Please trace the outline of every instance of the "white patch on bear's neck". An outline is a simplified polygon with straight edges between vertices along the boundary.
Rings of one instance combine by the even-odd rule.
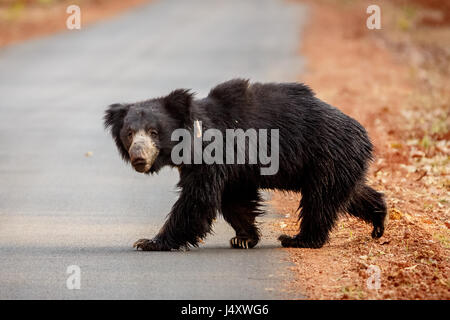
[[[201,138],[202,134],[202,128],[201,128],[199,120],[195,120],[194,123],[194,124],[196,135],[197,138]]]

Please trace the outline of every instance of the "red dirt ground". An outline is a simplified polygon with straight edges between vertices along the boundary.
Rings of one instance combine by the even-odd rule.
[[[81,27],[112,16],[143,3],[150,1],[148,0],[128,0],[126,1],[116,0],[33,0],[5,0],[0,2],[0,47],[6,45],[22,41],[28,39],[61,31],[68,31],[66,27],[66,19],[70,15],[66,13],[66,8],[71,4],[79,5],[81,10]]]

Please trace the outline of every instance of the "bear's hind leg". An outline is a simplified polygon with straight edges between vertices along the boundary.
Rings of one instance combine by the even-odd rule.
[[[222,205],[222,213],[225,220],[232,226],[236,233],[236,236],[230,239],[231,248],[248,249],[255,247],[259,241],[260,236],[259,231],[255,223],[255,218],[262,213],[259,209],[259,201],[261,200],[257,190],[241,190],[232,192],[230,189],[224,195]]]
[[[300,203],[301,211],[301,216],[300,232],[293,237],[286,235],[282,235],[277,239],[280,240],[283,247],[306,248],[320,248],[328,241],[329,233],[335,224],[338,217],[339,206],[329,202],[327,197],[319,197],[317,194],[311,195],[305,192]]]
[[[365,221],[373,224],[372,238],[379,238],[383,235],[385,227],[387,223],[388,217],[386,205],[383,194],[378,192],[365,184],[361,184],[355,191],[349,201],[347,208],[348,213]]]

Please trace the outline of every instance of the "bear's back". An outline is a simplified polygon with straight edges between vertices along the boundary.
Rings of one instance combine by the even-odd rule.
[[[254,83],[250,84],[248,80],[244,79],[234,79],[229,81],[222,83],[212,89],[206,99],[209,111],[219,114],[223,114],[224,117],[232,116],[237,119],[241,119],[245,118],[251,122],[268,120],[272,121],[281,118],[285,117],[287,112],[292,116],[299,114],[301,107],[311,105],[304,100],[315,99],[313,91],[307,86],[301,83]],[[247,125],[252,126],[252,123],[246,122]]]

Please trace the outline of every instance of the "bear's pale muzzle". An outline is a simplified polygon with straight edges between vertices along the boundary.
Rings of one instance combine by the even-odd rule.
[[[130,157],[131,163],[135,170],[142,173],[148,172],[156,159],[159,153],[159,151],[155,143],[149,135],[145,131],[141,130],[134,135],[132,143],[128,151]]]

